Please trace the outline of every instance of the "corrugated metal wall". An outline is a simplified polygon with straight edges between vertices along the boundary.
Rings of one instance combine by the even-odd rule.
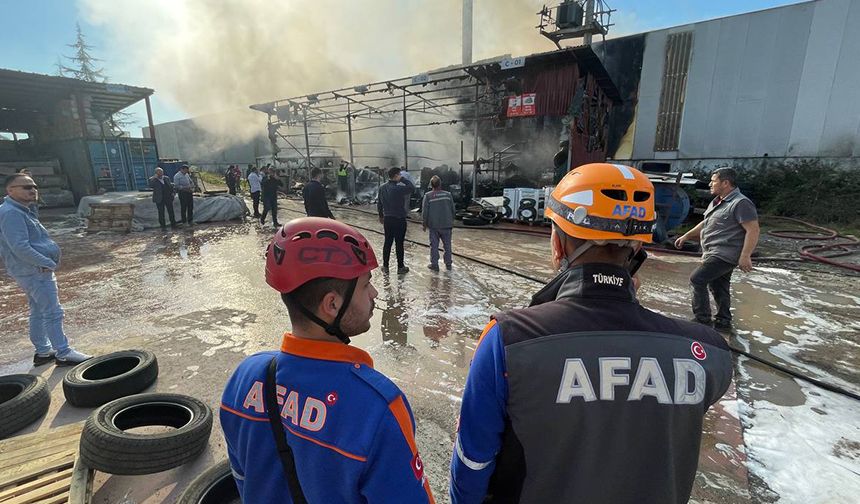
[[[658,31],[646,34],[633,152],[634,159],[673,158],[706,158],[808,156],[860,156],[860,42],[860,0],[820,0]],[[692,31],[692,52],[687,78],[677,150],[661,153],[655,146],[666,145],[658,132],[668,42],[677,34]]]

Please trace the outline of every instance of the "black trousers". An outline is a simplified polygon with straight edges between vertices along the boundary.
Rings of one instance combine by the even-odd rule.
[[[259,207],[261,193],[260,191],[256,191],[251,193],[253,208],[254,213],[252,214],[256,218],[260,218]]]
[[[693,292],[692,301],[692,310],[697,320],[701,322],[711,322],[711,308],[708,290],[712,293],[717,307],[716,322],[726,324],[730,323],[732,318],[730,310],[730,285],[731,277],[736,266],[732,264],[715,257],[708,257],[691,275],[690,280]]]
[[[279,225],[277,217],[278,211],[277,195],[273,196],[263,196],[263,203],[264,209],[261,218],[261,222],[265,221],[266,217],[271,210],[272,214],[272,221],[275,226]]]
[[[193,197],[193,193],[189,191],[179,191],[178,196],[180,205],[181,223],[193,223],[193,208],[194,204]]]
[[[384,231],[383,264],[386,267],[389,263],[389,259],[392,246],[392,243],[396,244],[396,252],[398,267],[404,267],[404,243],[407,226],[407,222],[405,218],[393,217],[384,217]]]
[[[236,195],[237,188],[237,184],[235,182],[231,183],[228,182],[228,190],[229,194],[234,195]]]
[[[167,202],[162,201],[156,203],[158,214],[159,223],[162,228],[166,228],[165,217],[165,207],[171,223],[173,227],[176,223],[172,199]]]

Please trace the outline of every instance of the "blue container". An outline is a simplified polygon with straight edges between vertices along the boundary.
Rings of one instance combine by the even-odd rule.
[[[157,158],[155,143],[148,139],[119,138],[111,139],[91,140],[87,141],[93,171],[98,188],[105,191],[136,191],[148,188],[148,178],[154,174]]]

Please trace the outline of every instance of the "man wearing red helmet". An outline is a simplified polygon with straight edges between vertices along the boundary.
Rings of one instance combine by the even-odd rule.
[[[565,175],[547,202],[544,214],[552,220],[551,257],[560,274],[533,297],[530,307],[497,314],[484,331],[469,369],[451,467],[451,504],[552,503],[687,503],[696,473],[703,415],[724,394],[732,379],[732,362],[725,340],[711,328],[663,316],[638,305],[632,276],[644,257],[639,253],[642,243],[649,243],[655,219],[653,186],[645,175],[628,166],[602,163],[582,166]]]
[[[279,503],[434,503],[416,443],[414,419],[405,395],[387,377],[373,369],[373,361],[365,351],[348,345],[351,337],[368,331],[377,292],[369,281],[378,261],[366,238],[349,226],[329,219],[310,217],[291,221],[278,230],[268,248],[266,258],[266,282],[280,293],[290,315],[293,332],[284,334],[280,352],[262,352],[244,360],[230,378],[223,393],[220,416],[230,462],[243,502],[256,504]]]

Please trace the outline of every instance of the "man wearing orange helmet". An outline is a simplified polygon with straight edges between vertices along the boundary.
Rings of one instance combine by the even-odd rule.
[[[642,173],[628,166],[601,163],[581,166],[567,174],[546,202],[545,215],[552,220],[552,260],[560,274],[532,298],[531,306],[494,315],[482,334],[467,377],[451,468],[451,504],[578,502],[599,503],[688,502],[697,468],[703,415],[723,394],[731,382],[732,364],[727,345],[714,329],[662,316],[637,304],[632,274],[644,258],[641,243],[650,243],[655,218],[653,185]]]
[[[285,333],[279,352],[262,352],[243,360],[230,379],[223,392],[220,417],[230,461],[243,503],[434,503],[415,440],[414,418],[405,396],[387,377],[373,369],[373,361],[365,351],[348,345],[351,337],[368,331],[377,292],[370,282],[371,273],[379,264],[367,240],[353,228],[330,219],[311,217],[293,220],[277,231],[267,251],[265,276],[267,283],[281,294],[292,323],[292,333]]]

